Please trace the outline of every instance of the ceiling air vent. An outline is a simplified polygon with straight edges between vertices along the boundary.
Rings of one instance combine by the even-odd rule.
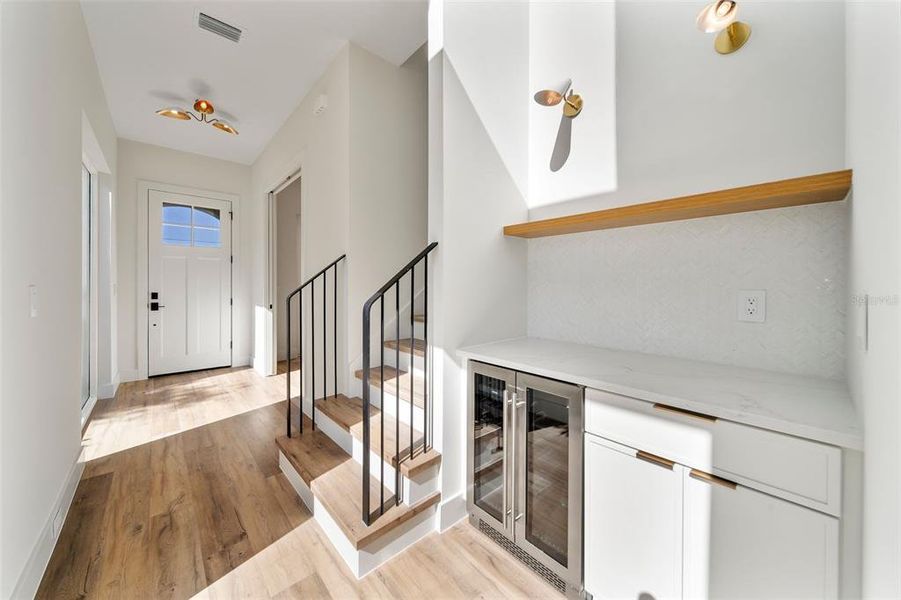
[[[242,34],[242,30],[199,11],[198,16],[198,26],[202,29],[210,32],[235,42],[239,41]]]

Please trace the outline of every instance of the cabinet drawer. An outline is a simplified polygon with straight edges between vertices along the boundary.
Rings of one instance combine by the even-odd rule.
[[[840,514],[841,486],[841,452],[839,448],[788,435],[702,415],[673,411],[663,406],[607,392],[589,389],[586,393],[585,430],[613,441],[669,459],[687,466],[709,472],[742,484],[836,516]]]

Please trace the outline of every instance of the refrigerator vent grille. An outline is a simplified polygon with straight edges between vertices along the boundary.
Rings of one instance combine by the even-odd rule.
[[[479,530],[493,540],[553,586],[563,594],[566,594],[566,583],[557,575],[540,562],[513,543],[502,534],[497,531],[483,520],[479,519]]]

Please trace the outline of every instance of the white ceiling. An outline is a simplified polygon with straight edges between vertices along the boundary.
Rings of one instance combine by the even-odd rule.
[[[426,4],[425,0],[239,1],[188,1],[140,2],[83,0],[82,8],[114,122],[120,137],[248,164],[253,162],[345,43],[349,40],[399,66],[426,40]],[[227,120],[241,133],[233,137],[204,124],[161,118],[154,111],[171,105],[190,107],[197,96],[211,100],[217,115]],[[243,29],[241,41],[237,44],[196,27],[198,10]]]

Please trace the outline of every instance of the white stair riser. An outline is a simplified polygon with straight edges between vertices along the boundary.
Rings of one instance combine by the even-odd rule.
[[[411,506],[417,503],[439,488],[438,467],[432,467],[412,479],[401,475],[402,503]],[[384,477],[383,484],[391,493],[395,493],[395,471],[388,459],[384,461]],[[379,455],[370,449],[370,472],[377,481],[381,474],[381,464]],[[362,465],[364,451],[362,441],[353,438],[353,457],[356,462]]]
[[[398,355],[392,350],[386,349],[385,360],[385,365],[394,367],[406,372],[411,371],[410,364],[410,356],[409,352],[402,352]],[[422,377],[424,373],[424,357],[413,354],[413,366],[412,370],[417,377]]]
[[[388,421],[387,415],[392,416],[392,421],[399,409],[399,417],[401,422],[410,425],[410,403],[402,399],[398,401],[394,395],[386,391],[384,395],[384,407],[380,407],[381,393],[381,389],[375,386],[370,386],[371,390],[370,401],[386,413],[386,424]],[[424,415],[423,408],[413,405],[413,428],[419,431],[423,431]]]
[[[279,451],[279,465],[289,482],[307,506],[335,549],[358,579],[363,577],[379,566],[400,553],[437,528],[437,505],[429,508],[362,550],[356,550],[323,504],[317,499],[284,455]]]

